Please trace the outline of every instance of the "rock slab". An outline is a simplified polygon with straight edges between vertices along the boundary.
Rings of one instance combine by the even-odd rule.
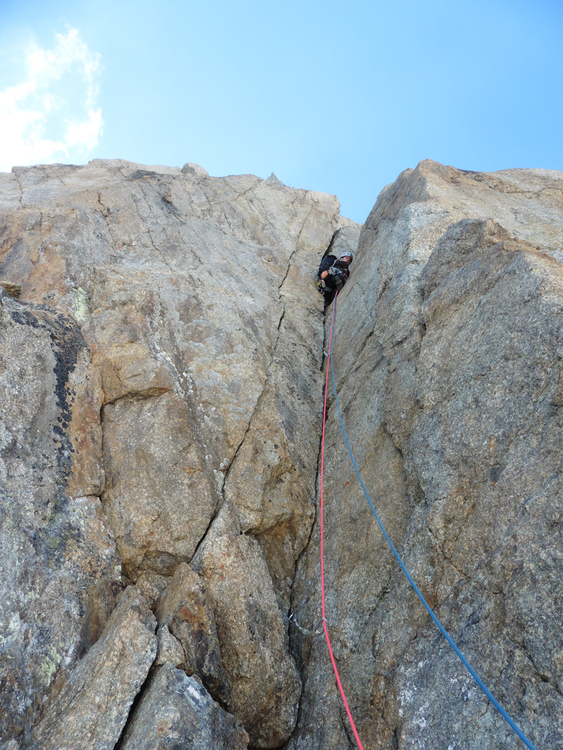
[[[193,750],[245,750],[248,746],[248,737],[241,723],[215,703],[198,680],[194,677],[187,676],[185,672],[166,664],[155,673],[135,710],[123,740],[122,750],[172,750],[176,748],[189,748]]]
[[[340,216],[337,198],[249,175],[214,178],[195,164],[182,169],[139,165],[117,160],[96,160],[83,167],[56,165],[17,169],[0,177],[0,277],[20,288],[23,304],[43,308],[42,315],[64,316],[83,345],[83,364],[72,377],[90,386],[77,390],[71,419],[53,412],[57,430],[69,431],[67,494],[80,507],[101,512],[97,520],[109,530],[112,556],[101,562],[95,549],[68,573],[68,590],[80,589],[67,607],[77,615],[63,626],[62,646],[55,645],[49,615],[33,610],[29,619],[35,629],[46,618],[37,676],[27,680],[29,711],[23,718],[19,683],[9,689],[5,715],[11,717],[0,741],[30,730],[65,683],[77,661],[98,638],[115,603],[112,575],[120,586],[138,582],[154,610],[178,567],[190,563],[206,548],[205,565],[196,569],[210,602],[201,608],[193,598],[169,622],[181,641],[163,624],[159,631],[158,665],[173,664],[200,675],[213,694],[248,725],[248,734],[263,747],[277,747],[289,738],[296,719],[301,685],[287,643],[285,627],[296,563],[307,543],[314,516],[314,488],[319,428],[320,364],[323,334],[321,298],[314,292],[314,275],[319,259],[339,229],[355,227]],[[238,520],[229,527],[229,554],[237,558],[232,582],[229,571],[215,574],[207,564],[223,552],[205,543],[227,506]],[[41,599],[45,571],[36,578],[21,576],[16,588],[10,568],[8,588]],[[26,633],[10,619],[17,608],[10,606],[2,626],[23,641]],[[42,445],[29,450],[28,468],[42,459]],[[44,403],[51,404],[56,383],[46,378]],[[228,598],[232,597],[240,623],[229,614]],[[188,635],[186,614],[198,620]],[[10,660],[6,679],[16,680]],[[24,664],[18,674],[32,675]]]
[[[104,487],[100,421],[101,393],[98,375],[91,367],[89,350],[74,319],[47,306],[0,298],[0,546],[0,735],[3,740],[19,734],[25,738],[44,709],[44,702],[63,684],[76,663],[99,636],[121,590],[120,579],[121,568],[112,537],[104,518],[99,497]]]
[[[425,597],[480,676],[536,746],[554,750],[563,743],[561,684],[563,644],[560,623],[562,540],[561,431],[560,399],[563,295],[561,240],[563,233],[563,174],[539,170],[512,170],[492,174],[468,173],[425,161],[383,191],[362,232],[354,274],[337,301],[334,360],[343,419],[360,472],[386,528]],[[411,750],[427,747],[477,749],[514,747],[519,741],[482,694],[425,613],[387,547],[353,473],[331,399],[327,429],[325,541],[328,621],[341,676],[363,743],[372,748]],[[292,641],[305,686],[299,723],[288,748],[349,748],[349,731],[342,715],[325,650],[314,636],[294,629]],[[293,605],[301,626],[313,632],[318,621],[318,531],[315,527],[293,588]]]
[[[132,703],[143,684],[156,655],[155,619],[143,598],[134,587],[130,587],[123,594],[100,639],[79,663],[59,695],[49,706],[44,717],[33,732],[30,750],[77,750],[86,747],[96,750],[110,750],[115,747],[127,720]]]

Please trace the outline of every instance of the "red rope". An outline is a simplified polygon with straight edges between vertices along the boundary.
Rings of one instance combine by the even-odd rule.
[[[330,657],[337,683],[351,727],[360,750],[364,750],[353,720],[352,715],[341,682],[332,649],[326,619],[325,596],[324,567],[324,526],[323,517],[324,503],[323,499],[324,477],[324,461],[325,433],[327,402],[329,365],[332,354],[332,339],[335,315],[336,299],[337,295],[336,293],[333,305],[326,373],[323,414],[321,453],[320,498],[320,543],[321,565],[321,588],[322,616],[324,632]]]

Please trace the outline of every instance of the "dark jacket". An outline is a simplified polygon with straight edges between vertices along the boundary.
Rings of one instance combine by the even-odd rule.
[[[328,270],[333,267],[338,270],[339,274],[343,277],[344,281],[348,280],[350,273],[349,268],[346,262],[336,258],[336,256],[329,254],[322,259],[317,275],[319,280],[321,277],[321,273]],[[332,286],[332,275],[330,273],[324,280],[326,284],[327,282]]]

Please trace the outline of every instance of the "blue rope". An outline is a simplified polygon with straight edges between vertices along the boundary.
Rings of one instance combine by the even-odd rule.
[[[530,750],[537,750],[534,745],[530,742],[505,710],[495,698],[474,670],[429,606],[407,569],[386,531],[376,511],[364,484],[352,453],[342,418],[337,393],[337,389],[331,348],[328,354],[330,360],[335,398],[339,420],[351,460],[363,491],[380,528],[395,557],[421,602],[442,634],[446,639],[470,674],[496,709],[522,741]],[[336,294],[333,306],[333,320],[335,314],[336,302]]]

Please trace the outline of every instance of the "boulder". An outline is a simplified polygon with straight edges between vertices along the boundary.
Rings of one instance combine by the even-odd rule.
[[[157,609],[156,614],[160,627],[159,632],[168,630],[181,645],[183,652],[182,666],[188,675],[197,674],[213,698],[225,705],[230,704],[230,686],[222,663],[214,612],[203,581],[186,563],[179,565]]]
[[[124,750],[168,750],[172,748],[188,748],[194,750],[247,750],[248,737],[241,723],[215,703],[198,680],[169,665],[165,665],[156,671],[133,714],[120,747]]]
[[[77,750],[87,747],[93,750],[110,750],[115,747],[125,725],[133,700],[143,685],[156,653],[155,620],[146,603],[134,586],[124,592],[101,637],[78,664],[60,693],[50,704],[43,718],[33,731],[30,750]]]

